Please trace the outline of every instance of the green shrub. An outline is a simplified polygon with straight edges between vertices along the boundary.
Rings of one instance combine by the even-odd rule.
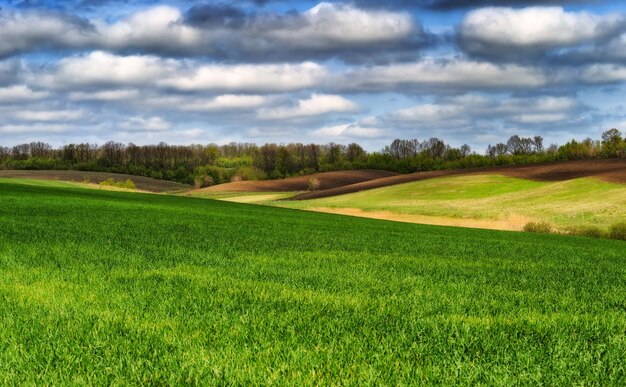
[[[136,187],[134,183],[131,179],[127,179],[126,181],[117,181],[113,179],[115,178],[110,178],[106,180],[99,183],[99,185],[104,186],[111,186],[121,188],[132,189],[136,189]]]
[[[241,167],[236,170],[234,175],[231,181],[236,181],[236,177],[241,179],[238,181],[244,180],[248,181],[251,180],[263,180],[267,179],[267,175],[261,170],[255,167]]]
[[[205,175],[199,175],[194,178],[194,186],[197,190],[198,189],[211,186],[214,185],[214,180],[211,176]]]
[[[550,233],[552,232],[552,228],[549,223],[543,222],[529,222],[524,226],[523,230],[527,232],[540,233]]]
[[[606,233],[598,227],[592,226],[579,226],[577,227],[572,227],[567,229],[567,234],[572,235],[578,236],[582,236],[596,238],[602,238],[606,236]]]
[[[308,179],[308,190],[311,191],[315,191],[319,189],[321,184],[318,178],[314,177],[312,177]]]
[[[110,178],[106,180],[99,183],[99,185],[104,186],[115,186],[116,183],[114,179],[112,178]]]
[[[123,188],[132,189],[136,189],[136,185],[134,183],[131,179],[128,179],[124,182],[123,187]]]
[[[609,232],[609,238],[613,239],[622,240],[626,241],[626,222],[622,222],[614,224],[610,227]]]

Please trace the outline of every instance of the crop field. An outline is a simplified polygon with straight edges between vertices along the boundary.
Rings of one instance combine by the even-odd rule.
[[[0,384],[182,385],[279,384],[391,385],[465,384],[626,385],[626,243],[620,241],[398,223],[196,198],[88,189],[60,183],[35,184],[0,178]],[[526,190],[541,189],[541,185],[521,183]]]
[[[275,202],[279,206],[341,212],[341,209],[360,210],[357,214],[364,216],[385,212],[392,220],[396,214],[398,220],[428,223],[432,221],[455,222],[459,225],[486,227],[492,226],[499,229],[521,230],[527,222],[546,222],[558,228],[594,226],[604,229],[617,222],[626,220],[626,184],[605,182],[594,178],[582,178],[552,182],[542,182],[493,174],[479,174],[436,178],[318,199],[288,202]]]

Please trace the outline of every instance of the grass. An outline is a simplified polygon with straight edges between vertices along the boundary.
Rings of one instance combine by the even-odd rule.
[[[625,385],[626,375],[626,243],[620,241],[405,224],[183,197],[87,189],[59,184],[34,185],[0,180],[0,384],[193,385],[270,384],[400,385],[405,384],[466,384]]]
[[[520,230],[528,221],[546,222],[560,228],[588,226],[597,226],[605,230],[612,224],[626,219],[626,185],[609,183],[590,178],[586,178],[557,182],[539,182],[496,175],[468,175],[433,179],[369,190],[356,193],[306,201],[278,202],[274,204],[296,208],[353,208],[369,211],[387,211],[400,214],[483,220],[502,220],[515,215],[526,220],[520,223]]]

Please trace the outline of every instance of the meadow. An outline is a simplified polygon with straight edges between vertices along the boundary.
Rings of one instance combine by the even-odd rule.
[[[197,198],[89,189],[62,183],[0,179],[0,384],[193,385],[268,384],[304,385],[319,384],[351,385],[466,384],[625,385],[626,376],[626,243],[621,241],[399,223]]]
[[[395,185],[353,193],[312,200],[275,202],[274,205],[305,209],[355,209],[364,211],[362,215],[383,211],[399,215],[398,219],[428,223],[429,219],[465,223],[471,228],[474,224],[496,227],[500,229],[521,230],[527,222],[546,222],[560,230],[566,230],[572,227],[598,227],[605,230],[614,223],[626,220],[626,185],[601,181],[595,178],[582,178],[551,182],[543,182],[491,174],[476,174],[437,178]]]

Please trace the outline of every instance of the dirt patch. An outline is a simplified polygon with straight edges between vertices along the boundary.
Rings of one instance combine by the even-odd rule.
[[[532,219],[518,214],[509,214],[506,219],[482,219],[456,218],[406,214],[400,214],[387,211],[364,211],[360,209],[352,208],[341,208],[313,207],[305,209],[309,211],[329,213],[351,216],[400,222],[447,226],[500,230],[521,231],[527,223],[533,221]]]
[[[124,181],[128,179],[132,180],[138,190],[153,192],[182,192],[190,189],[190,186],[184,184],[134,175],[84,171],[75,171],[65,170],[61,171],[35,170],[0,170],[0,178],[4,177],[9,178],[18,178],[65,181],[76,182],[83,182],[87,177],[90,183],[97,184],[110,178],[112,178],[117,181]]]
[[[282,194],[268,194],[260,195],[250,195],[236,196],[230,197],[218,198],[218,200],[233,202],[240,203],[256,203],[274,200],[277,200],[285,196]]]
[[[328,197],[399,184],[449,176],[480,174],[502,174],[506,176],[539,181],[561,181],[585,177],[596,177],[606,181],[618,183],[626,183],[626,160],[582,160],[578,161],[569,161],[534,165],[514,166],[506,166],[437,171],[420,172],[381,178],[338,187],[311,192],[307,192],[294,196],[292,200],[304,200]]]
[[[245,181],[235,182],[217,185],[201,189],[200,192],[204,191],[215,192],[221,191],[236,192],[290,192],[305,191],[309,189],[309,178],[315,178],[320,182],[319,189],[324,190],[371,180],[376,179],[399,175],[398,173],[378,170],[349,170],[347,171],[340,171],[326,172],[310,175],[306,175],[277,180],[255,181]]]

